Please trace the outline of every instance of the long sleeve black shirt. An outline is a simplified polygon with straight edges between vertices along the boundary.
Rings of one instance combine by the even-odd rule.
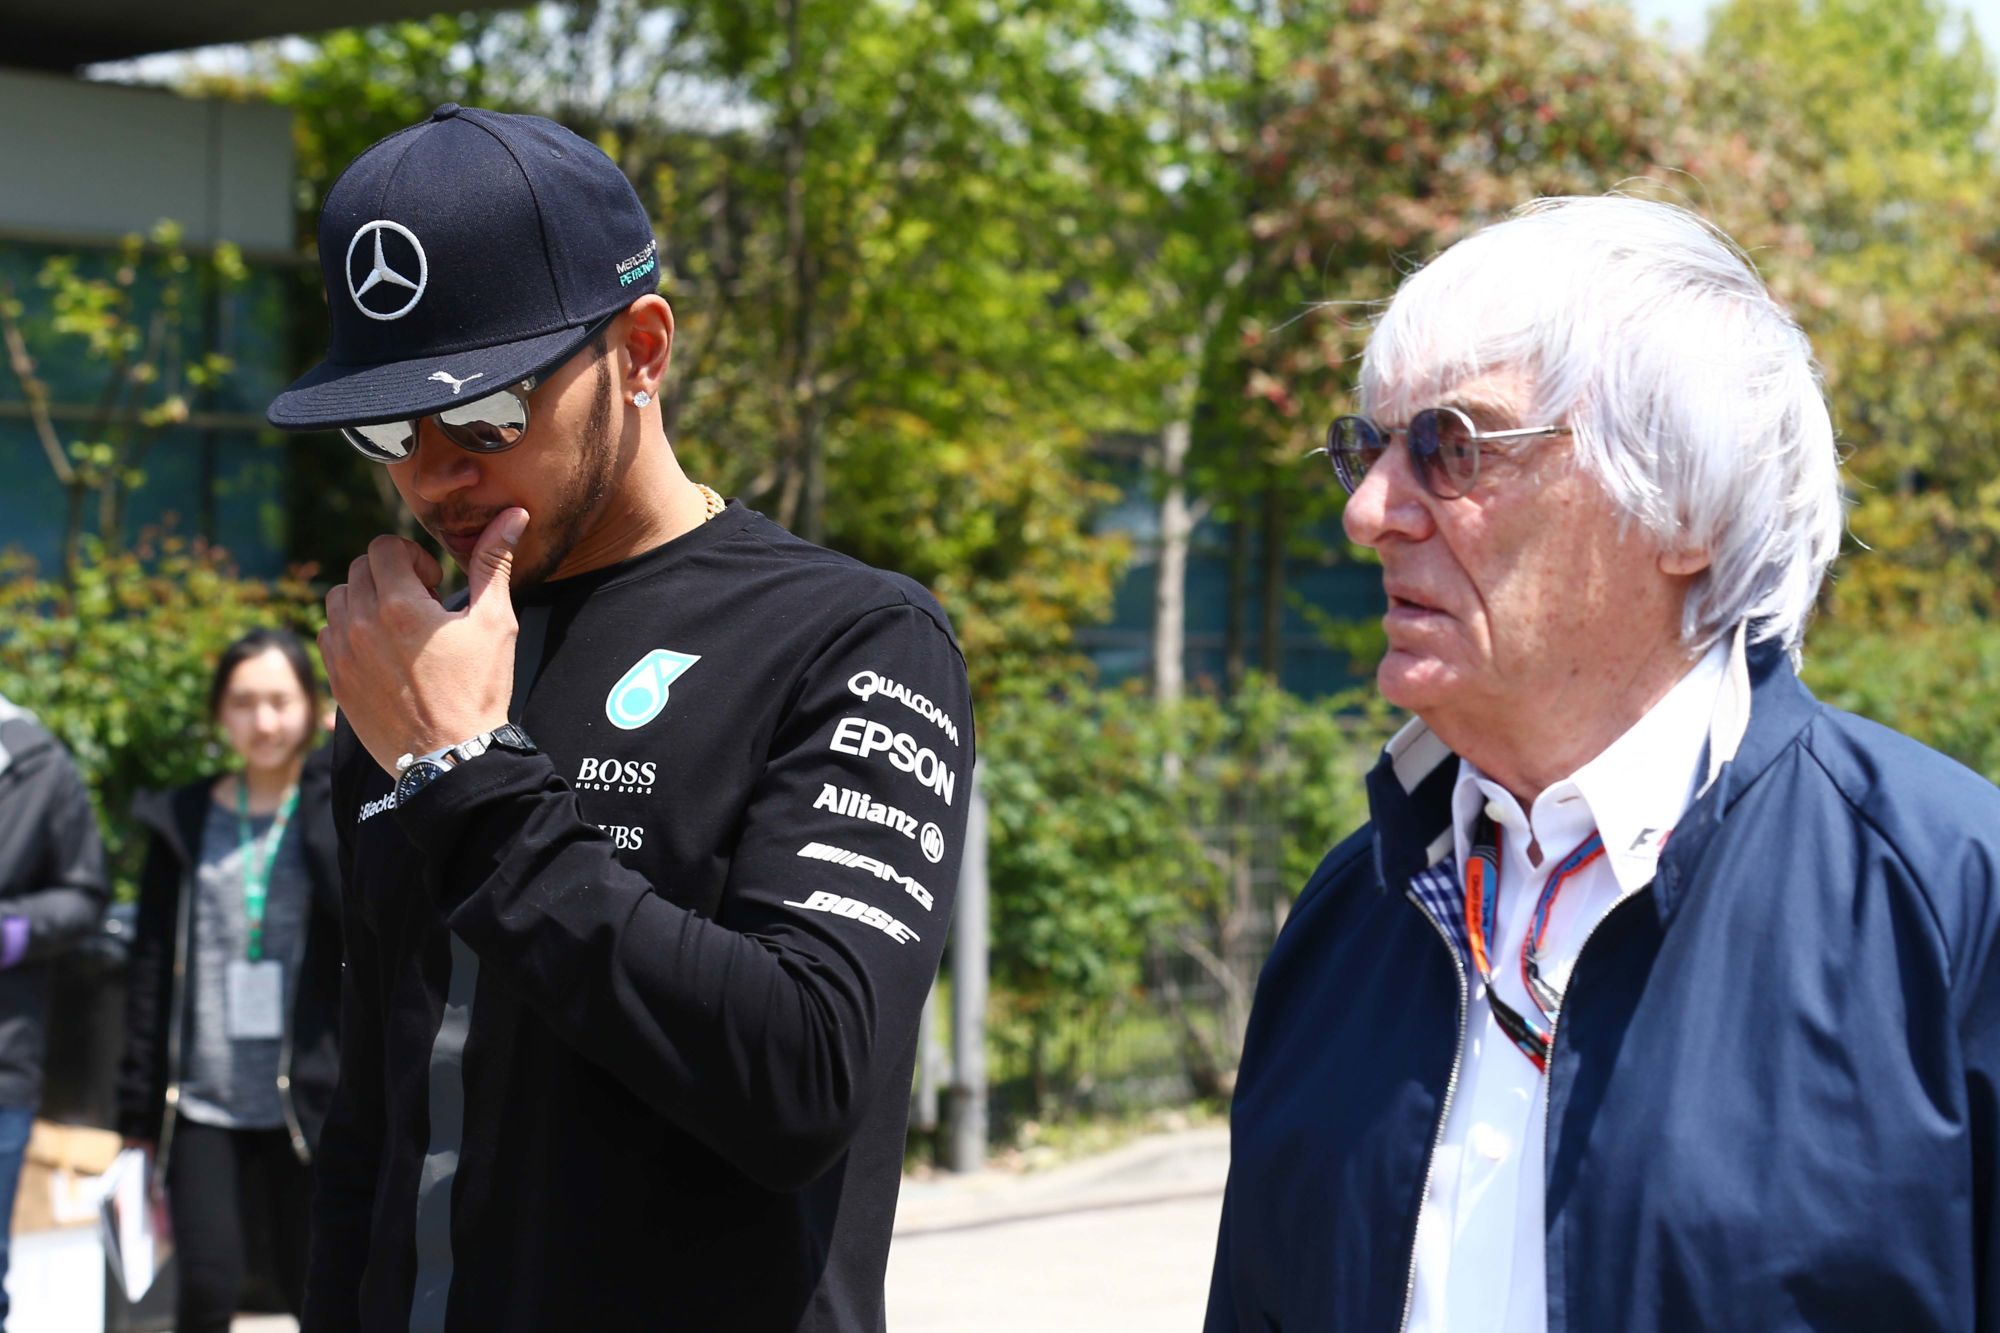
[[[879,1330],[918,1019],[946,934],[971,788],[974,737],[964,667],[943,612],[918,585],[815,547],[734,504],[704,526],[638,558],[524,594],[515,712],[541,753],[488,752],[395,809],[391,780],[343,728],[336,740],[335,816],[344,854],[347,957],[341,1079],[321,1142],[306,1330]]]

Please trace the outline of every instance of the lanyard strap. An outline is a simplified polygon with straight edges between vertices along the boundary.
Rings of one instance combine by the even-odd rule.
[[[297,784],[288,789],[271,826],[262,839],[253,837],[248,810],[247,782],[239,777],[237,796],[239,840],[244,870],[244,900],[248,931],[247,958],[254,962],[262,958],[262,935],[269,888],[277,851],[299,798]]]
[[[1485,987],[1487,999],[1499,1026],[1538,1069],[1545,1071],[1552,1042],[1551,1027],[1513,1009],[1495,991],[1493,957],[1497,949],[1501,831],[1483,811],[1476,821],[1465,876],[1465,923],[1474,965]],[[1604,854],[1601,834],[1595,831],[1558,862],[1545,881],[1523,942],[1521,961],[1523,984],[1544,1019],[1552,1021],[1561,996],[1540,975],[1538,961],[1554,903],[1564,884]]]

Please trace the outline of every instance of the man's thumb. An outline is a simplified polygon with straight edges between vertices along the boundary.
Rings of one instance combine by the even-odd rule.
[[[503,511],[490,522],[475,546],[468,571],[469,609],[476,609],[481,601],[489,595],[499,595],[504,601],[510,584],[516,547],[530,518],[524,509],[514,507]]]

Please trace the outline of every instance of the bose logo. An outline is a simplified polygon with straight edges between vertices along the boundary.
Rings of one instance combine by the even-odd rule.
[[[581,763],[576,781],[578,785],[587,789],[650,792],[656,780],[656,763],[650,761],[586,758]]]
[[[895,700],[938,726],[956,746],[960,744],[959,733],[954,722],[944,711],[922,694],[913,693],[906,685],[883,677],[871,670],[863,670],[849,679],[848,686],[850,692],[865,701],[878,694]]]
[[[955,775],[933,750],[921,747],[909,734],[897,732],[884,724],[849,715],[839,722],[830,742],[830,749],[865,759],[877,751],[887,751],[892,766],[914,777],[951,806],[955,789]]]
[[[861,870],[883,880],[899,884],[925,911],[931,911],[934,899],[931,893],[920,883],[878,859],[821,843],[813,842],[800,849],[797,855],[804,858],[826,861]]]
[[[916,933],[897,919],[880,909],[857,900],[827,891],[816,891],[804,902],[785,901],[785,905],[805,910],[828,913],[863,922],[883,932],[900,944],[921,939]]]

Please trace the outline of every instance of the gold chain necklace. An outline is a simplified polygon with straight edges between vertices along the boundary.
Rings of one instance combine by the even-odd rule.
[[[701,494],[704,500],[705,512],[702,522],[706,522],[721,514],[726,506],[724,500],[715,490],[704,484],[696,483],[696,488]]]

